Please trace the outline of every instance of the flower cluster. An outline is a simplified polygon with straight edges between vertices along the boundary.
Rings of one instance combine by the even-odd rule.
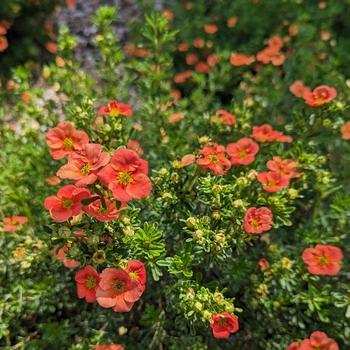
[[[126,312],[130,311],[136,301],[139,300],[145,289],[146,281],[146,270],[143,263],[135,260],[136,261],[128,261],[126,269],[106,268],[99,274],[93,267],[89,265],[78,271],[75,276],[78,297],[81,299],[85,298],[88,303],[92,303],[96,301],[102,308],[111,308],[116,312]]]
[[[332,101],[337,96],[337,92],[334,88],[327,85],[321,85],[312,90],[308,87],[301,81],[297,79],[289,88],[290,92],[295,96],[304,99],[305,103],[306,104],[312,107],[318,107],[328,103]]]
[[[44,204],[54,221],[62,223],[70,219],[71,225],[82,220],[83,212],[88,217],[103,223],[118,219],[120,211],[127,209],[127,203],[134,199],[141,199],[151,193],[151,184],[148,174],[148,162],[139,156],[141,149],[138,143],[130,141],[130,148],[121,148],[111,153],[103,150],[102,144],[91,143],[88,135],[83,131],[77,130],[71,122],[64,121],[48,132],[46,140],[51,150],[52,158],[56,160],[67,158],[67,163],[59,168],[57,175],[53,184],[58,184],[62,180],[71,179],[75,184],[66,184],[59,189],[56,195],[47,197]],[[83,298],[89,303],[97,302],[102,308],[111,308],[116,312],[128,312],[144,292],[146,284],[146,270],[143,263],[136,260],[128,261],[125,268],[117,268],[107,267],[100,273],[91,265],[84,266],[75,275],[78,297]],[[112,100],[108,105],[101,107],[98,113],[102,116],[130,116],[132,111],[130,106]],[[72,246],[71,242],[61,246],[57,243],[52,252],[53,258],[60,261],[68,268],[76,268],[82,264],[66,255]],[[87,237],[86,233],[79,229],[72,232],[73,236],[79,239]]]
[[[309,339],[305,339],[300,342],[302,343],[294,342],[289,346],[287,350],[339,350],[339,347],[337,343],[334,339],[327,337],[329,336],[325,333],[320,331],[316,331],[311,334]]]

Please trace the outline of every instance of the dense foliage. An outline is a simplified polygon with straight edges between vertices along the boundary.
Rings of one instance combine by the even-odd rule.
[[[104,344],[120,344],[126,349],[235,349],[306,350],[319,348],[333,350],[350,348],[349,230],[350,198],[348,177],[350,156],[349,91],[347,55],[350,40],[346,37],[350,2],[281,1],[279,7],[274,0],[213,1],[172,2],[161,14],[151,12],[133,26],[129,44],[120,47],[111,26],[117,15],[116,8],[101,6],[92,20],[97,30],[94,44],[100,52],[94,72],[83,71],[73,55],[76,42],[67,28],[60,28],[56,61],[46,66],[35,83],[29,64],[14,68],[11,88],[1,89],[0,128],[0,176],[2,228],[0,233],[1,255],[0,345],[7,349],[85,349]]]

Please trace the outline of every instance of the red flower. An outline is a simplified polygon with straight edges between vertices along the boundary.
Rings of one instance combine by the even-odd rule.
[[[206,24],[204,27],[205,32],[209,34],[215,34],[218,30],[218,29],[217,25],[213,24]]]
[[[221,109],[217,111],[215,115],[211,117],[211,120],[216,123],[219,124],[230,125],[234,125],[236,122],[236,117],[230,113],[224,110]]]
[[[306,339],[302,341],[300,345],[298,350],[339,350],[339,347],[337,343],[334,339],[328,337],[326,333],[320,331],[316,331],[311,334],[310,339]]]
[[[289,91],[295,96],[303,99],[304,93],[309,92],[310,92],[310,89],[300,80],[296,80],[291,86],[290,84]]]
[[[346,140],[350,140],[350,121],[347,122],[341,126],[341,129],[342,139]]]
[[[196,163],[205,169],[209,169],[216,175],[220,174],[223,175],[229,170],[231,166],[231,162],[226,158],[225,147],[214,143],[210,146],[206,146],[197,153],[204,157],[197,159]]]
[[[89,142],[89,138],[87,134],[82,131],[76,130],[73,124],[69,122],[65,121],[58,124],[58,126],[49,131],[46,138],[47,145],[51,148],[50,152],[52,157],[56,160],[64,158],[67,155],[71,153],[82,149],[84,145]]]
[[[50,211],[50,215],[56,222],[63,222],[69,218],[76,215],[80,214],[82,210],[82,206],[81,201],[90,197],[90,190],[83,188],[79,188],[73,185],[65,185],[57,192],[57,196],[51,196],[46,198],[44,205],[46,209]]]
[[[76,280],[78,298],[85,298],[88,303],[92,303],[96,301],[96,290],[97,290],[100,278],[98,272],[91,266],[89,265],[76,272],[75,277],[75,282]]]
[[[63,179],[69,179],[76,180],[75,185],[79,187],[83,187],[93,183],[97,180],[97,173],[100,168],[108,164],[110,157],[107,152],[102,152],[102,146],[99,144],[85,144],[79,152],[75,152],[70,154],[68,158],[68,164],[64,165],[58,170],[57,175],[58,176]]]
[[[231,165],[246,165],[251,164],[255,160],[255,156],[259,150],[259,145],[249,138],[246,137],[241,139],[234,143],[228,144],[226,148],[226,152],[228,153],[231,158]]]
[[[258,268],[262,271],[267,271],[265,270],[269,269],[270,265],[267,259],[265,258],[261,258],[258,262],[257,264]]]
[[[325,104],[328,103],[334,99],[337,95],[337,91],[333,88],[326,85],[321,85],[316,88],[312,91],[305,91],[303,95],[306,104],[313,107],[317,107]]]
[[[255,57],[252,55],[247,55],[239,53],[235,53],[237,54],[232,54],[230,58],[230,63],[235,66],[249,65],[255,61]]]
[[[23,224],[24,224],[29,220],[24,216],[10,216],[12,217],[7,217],[3,218],[3,225],[4,231],[16,231],[21,228]]]
[[[230,333],[235,333],[237,332],[239,328],[239,324],[238,319],[237,317],[232,315],[227,312],[223,312],[221,313],[212,315],[210,327],[211,327],[213,334],[214,337],[218,339],[227,339],[230,335]]]
[[[114,153],[109,164],[101,170],[98,174],[100,181],[107,186],[112,191],[115,198],[123,203],[134,199],[140,199],[150,194],[151,190],[151,183],[147,175],[148,171],[148,162],[140,157],[135,151],[128,149],[120,149]]]
[[[307,264],[309,273],[317,275],[336,275],[340,270],[341,266],[341,262],[343,258],[343,254],[341,249],[337,247],[329,245],[323,245],[319,244],[312,248],[307,248],[303,251],[302,258],[305,264]]]
[[[261,183],[264,190],[268,192],[276,192],[285,187],[289,185],[289,178],[286,177],[281,175],[280,173],[272,171],[267,171],[269,172],[263,172],[258,174],[257,176],[257,180]]]
[[[272,171],[275,172],[279,173],[280,175],[289,179],[294,178],[299,176],[299,174],[297,171],[298,167],[298,163],[295,161],[288,159],[282,159],[278,156],[276,156],[272,158],[274,159],[268,161],[267,164],[267,168]]]
[[[124,204],[118,209],[115,202],[105,198],[106,206],[106,208],[103,208],[101,200],[99,199],[96,200],[91,203],[83,208],[83,209],[86,214],[95,218],[99,221],[103,222],[107,222],[115,219],[119,217],[119,212],[124,209],[126,209],[126,205]]]
[[[255,207],[251,207],[246,212],[244,217],[243,228],[247,233],[258,234],[262,233],[271,229],[273,222],[273,215],[270,209],[266,207],[257,208]]]
[[[127,117],[132,116],[133,112],[132,109],[129,104],[120,103],[114,100],[111,100],[107,105],[100,107],[99,111],[98,112],[99,115],[108,115],[114,117],[122,116],[126,116]]]
[[[292,342],[294,343],[291,343],[287,349],[288,350],[299,350],[299,344],[296,342]]]
[[[96,345],[92,348],[94,348],[94,350],[125,350],[123,349],[125,348],[118,344],[113,343],[111,344]]]
[[[52,253],[54,259],[61,261],[64,265],[65,267],[70,268],[74,268],[80,265],[81,264],[77,261],[69,259],[66,257],[66,253],[69,248],[69,247],[67,244],[63,246],[57,251],[58,247],[59,249],[59,244],[58,244],[53,248]]]
[[[126,312],[130,311],[134,304],[141,296],[145,288],[136,280],[132,279],[127,271],[120,269],[106,268],[100,275],[101,279],[96,294],[97,301],[99,305],[105,308],[112,308],[116,312]]]
[[[275,130],[268,124],[264,124],[260,126],[254,126],[253,129],[252,135],[251,135],[256,141],[261,142],[271,142],[276,141],[276,139],[280,136],[281,136],[279,132]]]
[[[146,270],[144,264],[139,261],[135,260],[133,261],[128,261],[126,271],[128,272],[131,279],[134,280],[138,281],[141,285],[143,289],[143,291],[145,290],[146,280]]]

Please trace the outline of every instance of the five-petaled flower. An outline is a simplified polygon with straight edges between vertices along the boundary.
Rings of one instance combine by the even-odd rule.
[[[115,100],[113,100],[108,103],[108,104],[103,106],[99,108],[98,114],[101,115],[106,115],[114,117],[123,116],[127,117],[132,116],[133,112],[131,107],[128,104],[120,103]]]
[[[321,85],[312,90],[313,91],[308,90],[304,91],[303,96],[304,99],[306,104],[313,107],[317,107],[328,103],[334,99],[337,95],[337,91],[333,88],[326,85]]]
[[[226,150],[224,146],[220,145],[214,143],[210,145],[206,146],[201,150],[197,153],[203,157],[198,159],[197,158],[196,163],[205,169],[210,169],[214,175],[223,175],[227,173],[231,166],[231,162],[226,156]]]
[[[137,280],[140,284],[142,287],[144,292],[146,285],[146,271],[145,267],[143,263],[137,260],[132,260],[134,261],[128,261],[126,270],[129,274],[130,278],[133,280]]]
[[[102,152],[102,146],[99,144],[85,144],[80,151],[72,153],[68,156],[68,163],[64,165],[58,170],[57,175],[58,176],[63,179],[71,179],[76,181],[75,185],[79,187],[83,187],[93,183],[97,180],[97,173],[99,169],[107,165],[110,159],[110,155],[106,152]]]
[[[266,172],[262,172],[257,175],[257,180],[261,183],[264,190],[268,192],[277,192],[283,188],[289,185],[289,178],[285,176],[278,172],[273,171],[270,171]]]
[[[262,143],[267,142],[275,142],[273,141],[281,142],[285,142],[289,143],[292,142],[292,138],[288,135],[284,135],[283,132],[278,131],[273,129],[269,124],[264,124],[260,126],[253,126],[253,131],[251,135],[251,137],[255,139],[257,141]]]
[[[97,290],[100,278],[98,273],[92,266],[88,265],[82,269],[76,272],[75,277],[76,284],[77,288],[77,294],[80,299],[85,298],[88,303],[92,303],[96,301],[96,290]]]
[[[211,117],[211,121],[218,124],[229,125],[234,125],[236,122],[236,117],[230,113],[225,110],[221,109],[219,110],[217,110],[215,114]]]
[[[340,131],[341,129],[342,139],[346,140],[350,140],[350,121],[347,122],[341,126]]]
[[[109,164],[102,169],[98,174],[100,181],[110,189],[116,199],[122,202],[126,202],[135,199],[140,199],[150,194],[151,190],[151,182],[147,175],[148,173],[148,162],[140,157],[135,151],[128,149],[120,149],[114,153]]]
[[[67,256],[66,255],[69,248],[68,244],[63,245],[60,249],[59,247],[61,246],[58,244],[53,248],[52,253],[54,259],[61,261],[64,265],[65,267],[70,268],[74,268],[80,265],[81,264],[77,261],[67,258]]]
[[[244,217],[243,226],[244,230],[248,233],[255,234],[259,234],[267,231],[271,229],[273,222],[273,215],[270,209],[266,207],[257,208],[255,207],[250,207],[246,212]]]
[[[330,245],[324,245],[318,244],[313,248],[307,248],[303,251],[302,255],[302,259],[307,266],[309,273],[317,275],[336,275],[340,271],[341,267],[341,262],[343,258],[343,254],[341,249],[337,247]]]
[[[21,228],[23,224],[24,224],[29,220],[24,216],[10,216],[12,217],[7,217],[3,218],[3,225],[4,231],[16,231]]]
[[[282,159],[278,156],[274,156],[273,159],[268,161],[266,165],[269,170],[279,173],[282,177],[285,177],[289,179],[299,177],[298,168],[298,164],[296,161],[288,159]]]
[[[295,96],[303,99],[304,93],[309,92],[310,92],[310,89],[300,80],[298,80],[289,86],[289,91]]]
[[[65,121],[58,124],[58,126],[49,131],[46,138],[47,145],[51,148],[50,152],[52,157],[56,160],[64,158],[67,155],[73,152],[81,150],[85,144],[89,143],[89,137],[84,131],[76,130],[73,124],[67,121]]]
[[[126,204],[122,203],[120,208],[117,208],[116,202],[111,200],[107,198],[104,199],[105,203],[105,208],[102,203],[101,199],[97,199],[86,206],[83,209],[86,214],[95,218],[99,221],[103,222],[107,222],[115,219],[119,217],[119,212],[124,209],[126,209]]]
[[[65,185],[58,191],[56,196],[51,196],[46,198],[44,204],[45,208],[50,211],[49,212],[51,216],[54,220],[58,222],[62,222],[66,221],[69,217],[75,216],[81,213],[82,209],[82,205],[81,201],[90,197],[90,191],[85,188],[79,188],[74,185]]]
[[[255,142],[249,138],[245,137],[234,143],[228,144],[225,151],[229,154],[232,165],[248,165],[252,163],[255,159],[255,157],[259,150],[259,145]]]
[[[230,63],[235,66],[249,65],[252,64],[255,60],[255,56],[253,55],[247,55],[240,53],[233,53],[230,58]]]
[[[126,312],[130,311],[136,301],[139,300],[144,290],[144,286],[142,286],[138,279],[132,279],[128,271],[122,269],[106,268],[100,275],[101,279],[96,294],[97,301],[99,305],[105,308],[112,308],[116,312]]]
[[[235,333],[237,332],[239,328],[239,324],[238,319],[236,316],[232,315],[227,312],[221,312],[223,313],[213,314],[211,317],[211,322],[210,326],[212,330],[213,334],[214,337],[218,339],[227,339],[230,335],[231,333]]]

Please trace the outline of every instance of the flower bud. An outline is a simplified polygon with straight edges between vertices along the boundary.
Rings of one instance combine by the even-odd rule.
[[[210,139],[208,136],[203,136],[198,139],[200,140],[198,140],[201,145],[204,145],[209,143]]]
[[[130,226],[128,226],[123,229],[123,233],[127,236],[133,236],[134,234],[134,229]]]
[[[233,205],[235,208],[244,207],[244,204],[243,200],[239,199],[235,200],[235,202],[234,200]]]
[[[188,219],[187,217],[186,224],[188,227],[195,227],[197,225],[197,221],[196,218],[192,217],[189,217]]]
[[[198,240],[202,238],[204,234],[202,230],[196,230],[193,235],[193,238],[196,240]]]
[[[203,304],[197,301],[196,303],[195,301],[194,307],[196,310],[201,311],[203,308]]]
[[[217,184],[215,184],[212,188],[213,193],[220,193],[222,190],[222,186]]]
[[[298,192],[296,189],[290,188],[287,192],[289,197],[292,199],[294,199],[298,198],[299,193]]]
[[[104,263],[106,259],[106,255],[104,251],[102,250],[97,250],[94,254],[92,258],[94,262],[94,263],[99,264],[100,264]]]
[[[214,211],[212,214],[212,218],[216,220],[220,220],[221,216],[220,212],[218,211]]]
[[[283,257],[281,260],[281,262],[282,268],[290,270],[292,268],[293,262],[293,261],[286,257]]]
[[[225,234],[221,232],[221,233],[216,234],[214,238],[215,242],[220,243],[224,243],[226,239],[225,235],[223,235]]]

